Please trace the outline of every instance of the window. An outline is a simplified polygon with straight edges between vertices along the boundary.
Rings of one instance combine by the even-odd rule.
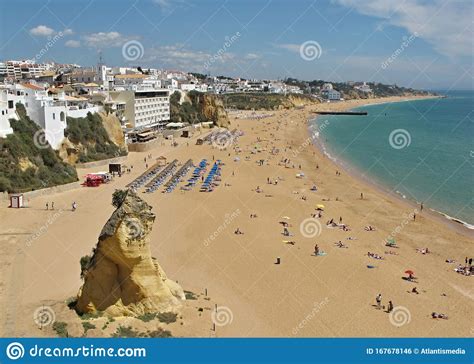
[[[53,120],[55,120],[55,113],[52,113]]]

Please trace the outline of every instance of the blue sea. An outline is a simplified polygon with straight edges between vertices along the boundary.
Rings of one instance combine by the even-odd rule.
[[[447,98],[421,100],[365,106],[353,110],[368,111],[368,116],[321,116],[311,122],[314,128],[316,124],[320,132],[316,142],[325,151],[328,156],[354,172],[365,177],[386,189],[412,201],[423,202],[424,206],[466,223],[467,227],[474,228],[474,91],[457,91],[441,92]]]

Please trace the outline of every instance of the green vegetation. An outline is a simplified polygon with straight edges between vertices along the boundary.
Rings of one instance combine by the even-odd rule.
[[[137,317],[138,319],[143,321],[144,322],[148,322],[153,320],[157,318],[161,322],[168,324],[175,322],[176,322],[177,318],[177,314],[172,312],[165,312],[161,313],[146,313]]]
[[[53,330],[57,333],[58,336],[63,338],[65,337],[69,337],[67,329],[67,324],[68,323],[56,321],[58,322],[54,322],[52,326]]]
[[[138,319],[144,322],[148,322],[153,320],[158,316],[154,313],[146,313],[137,317]]]
[[[391,85],[369,82],[367,84],[372,90],[372,92],[367,93],[354,89],[354,84],[345,82],[334,82],[322,80],[304,81],[292,78],[289,78],[283,81],[289,85],[300,87],[305,93],[318,93],[322,86],[326,83],[331,83],[334,89],[341,92],[341,97],[345,99],[365,99],[377,97],[403,96],[422,95],[429,95],[429,92],[417,90],[410,88],[406,88],[395,85]]]
[[[127,192],[127,190],[120,190],[116,189],[112,197],[112,205],[116,208],[120,207],[122,204],[126,196]]]
[[[225,108],[243,110],[277,110],[281,107],[285,108],[294,107],[293,103],[289,100],[289,95],[266,93],[260,92],[262,93],[233,93],[221,95]],[[309,101],[313,101],[310,97],[305,95],[296,95],[300,98],[305,98]]]
[[[184,290],[186,300],[197,300],[197,295],[194,293],[193,292]]]
[[[176,91],[170,97],[170,120],[173,122],[182,122],[192,124],[208,121],[206,117],[203,115],[199,105],[200,97],[204,97],[202,93],[195,91],[191,91],[187,93],[187,97],[189,98],[191,102],[185,101],[181,104],[179,103],[181,96],[180,92]]]
[[[172,312],[162,312],[164,313],[159,313],[155,316],[160,320],[158,321],[168,324],[175,322],[176,322],[177,316],[177,314]]]
[[[83,279],[86,272],[90,265],[90,263],[92,258],[90,255],[86,255],[82,257],[81,256],[80,261],[81,272],[80,275],[81,279]]]
[[[74,144],[83,146],[84,148],[80,150],[78,162],[82,163],[112,158],[127,154],[126,151],[120,148],[111,141],[102,123],[102,120],[98,114],[94,114],[88,113],[86,118],[67,118],[67,126],[65,130],[65,136]]]
[[[142,336],[138,331],[132,330],[134,329],[130,326],[126,327],[122,326],[119,326],[116,331],[112,336],[112,337],[117,338],[134,338]]]
[[[104,312],[99,311],[95,312],[85,313],[80,316],[82,320],[86,320],[95,319],[100,317],[104,314],[102,313]]]
[[[170,331],[159,328],[153,331],[147,331],[146,333],[142,332],[139,332],[135,330],[130,326],[127,327],[119,326],[116,331],[112,336],[114,338],[135,338],[139,337],[162,338],[168,338],[173,336]]]
[[[284,95],[275,94],[259,93],[234,93],[222,95],[223,100],[226,108],[242,110],[259,110],[263,109],[268,110],[277,110],[279,106],[283,104]]]
[[[19,120],[10,119],[11,127],[15,132],[5,138],[0,138],[0,192],[4,191],[11,192],[24,192],[73,182],[78,180],[76,170],[71,166],[63,162],[58,155],[44,139],[44,134],[40,129],[27,115],[23,105],[17,103],[16,108],[19,115]]]
[[[84,335],[86,335],[88,330],[93,329],[97,328],[96,327],[96,326],[88,322],[83,322],[82,325],[84,329]]]

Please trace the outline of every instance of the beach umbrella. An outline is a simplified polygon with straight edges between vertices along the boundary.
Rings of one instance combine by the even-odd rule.
[[[316,207],[316,209],[324,209],[325,207],[325,205],[321,204],[317,204]]]
[[[290,220],[290,217],[286,216],[283,216],[282,219]]]
[[[403,273],[410,275],[414,275],[414,272],[411,270],[407,270]]]

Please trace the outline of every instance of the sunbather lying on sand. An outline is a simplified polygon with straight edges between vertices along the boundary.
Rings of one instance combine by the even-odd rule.
[[[349,248],[343,243],[341,242],[343,241],[339,241],[334,243],[337,247],[342,248]]]
[[[367,225],[364,229],[367,231],[376,231],[375,227],[371,226],[372,225]]]
[[[448,319],[448,316],[444,314],[440,313],[432,312],[431,317],[434,319],[439,319],[437,318],[444,319]]]
[[[417,248],[416,251],[422,254],[427,254],[431,252],[427,249],[429,248]]]
[[[375,253],[368,252],[368,254],[367,255],[372,258],[382,260],[385,259],[379,255]]]

